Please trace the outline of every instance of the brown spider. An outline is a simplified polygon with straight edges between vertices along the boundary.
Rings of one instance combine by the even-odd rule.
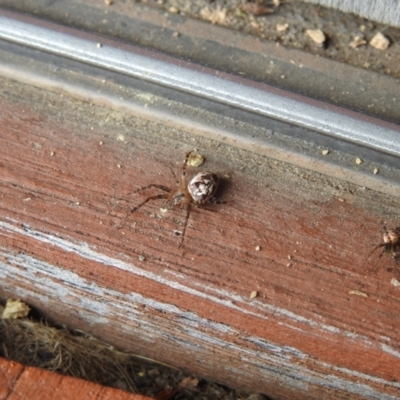
[[[131,209],[124,219],[125,220],[133,213],[150,201],[161,199],[166,199],[165,203],[168,209],[178,207],[186,209],[186,215],[185,224],[182,231],[178,236],[182,236],[182,241],[179,247],[182,246],[190,210],[191,203],[197,206],[201,206],[212,200],[218,185],[218,178],[215,173],[207,171],[197,173],[187,184],[186,177],[186,167],[190,156],[195,150],[186,153],[181,170],[181,177],[180,181],[176,180],[177,186],[176,190],[160,184],[149,184],[134,191],[128,194],[138,193],[149,188],[157,188],[167,193],[165,193],[151,196],[147,198],[138,205]],[[213,201],[213,203],[222,204],[221,202]],[[119,228],[123,227],[120,224]]]
[[[384,230],[383,239],[383,243],[380,244],[374,247],[369,256],[378,249],[382,247],[383,249],[379,256],[377,261],[374,267],[374,269],[383,255],[384,254],[391,255],[396,264],[399,262],[400,256],[400,227],[388,230],[384,225],[383,230]]]

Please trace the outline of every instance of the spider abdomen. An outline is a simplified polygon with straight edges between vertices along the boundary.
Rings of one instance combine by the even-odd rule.
[[[201,204],[205,203],[213,197],[216,191],[218,184],[218,179],[215,173],[209,172],[200,172],[192,178],[187,187],[188,191],[192,198],[194,203]]]
[[[398,244],[399,240],[399,236],[397,232],[394,230],[389,230],[385,232],[383,236],[383,240],[386,245],[386,243],[389,244],[394,245]]]

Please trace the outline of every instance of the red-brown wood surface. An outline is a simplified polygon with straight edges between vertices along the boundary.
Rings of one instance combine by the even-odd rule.
[[[13,361],[10,361],[0,358],[0,399],[15,400],[30,400],[34,399],[51,400],[57,399],[64,400],[73,400],[77,399],[84,400],[96,399],[101,400],[151,400],[151,398],[135,394],[130,394],[121,390],[104,387],[100,385],[82,380],[64,376],[37,368],[27,367]]]
[[[195,137],[151,121],[2,79],[0,125],[0,173],[1,295],[21,298],[55,320],[87,331],[116,345],[246,390],[263,392],[277,399],[397,398],[399,391],[400,291],[389,282],[395,275],[391,259],[384,258],[373,272],[377,254],[368,259],[368,253],[381,239],[381,224],[395,225],[400,200],[259,156]],[[128,194],[148,183],[175,185],[169,166],[178,172],[185,152],[195,147],[208,158],[201,168],[217,172],[223,179],[217,196],[228,203],[191,210],[183,245],[174,232],[181,230],[185,219],[185,210],[160,211],[162,202],[151,202],[126,219],[122,229],[117,228],[129,209],[157,191],[150,189],[142,193]],[[257,291],[257,298],[248,299],[252,291]]]

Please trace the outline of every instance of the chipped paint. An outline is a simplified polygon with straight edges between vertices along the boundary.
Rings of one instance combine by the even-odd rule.
[[[120,327],[122,334],[131,335],[138,320],[142,329],[146,329],[147,339],[150,343],[164,333],[157,330],[157,322],[141,321],[141,305],[176,315],[183,331],[196,341],[180,341],[180,345],[190,350],[194,343],[206,343],[212,346],[226,349],[239,356],[242,361],[251,364],[250,373],[254,367],[259,373],[301,390],[307,390],[309,384],[321,385],[321,383],[335,389],[345,390],[351,393],[384,400],[393,400],[397,397],[383,394],[364,383],[352,381],[351,376],[399,389],[400,384],[381,379],[317,361],[311,361],[333,371],[337,371],[348,376],[349,380],[333,375],[326,375],[292,361],[311,358],[302,352],[289,346],[278,346],[261,338],[245,336],[236,329],[199,317],[196,313],[183,311],[179,307],[146,298],[136,293],[123,294],[114,290],[98,286],[75,273],[47,263],[25,254],[13,254],[8,249],[0,248],[0,257],[8,262],[0,262],[0,278],[5,280],[11,277],[18,280],[22,285],[14,288],[15,294],[23,298],[34,297],[44,304],[48,303],[56,295],[61,303],[81,309],[81,317],[93,325],[108,324],[107,314],[112,313],[114,318],[125,321]],[[221,333],[228,334],[228,338],[239,338],[257,345],[255,350],[220,338]],[[29,284],[37,280],[37,274],[40,274],[41,293]],[[102,300],[95,302],[82,297],[82,290]],[[245,370],[236,371],[234,366],[225,366],[233,373],[246,374]],[[200,325],[212,331],[208,334],[198,329]],[[43,293],[50,293],[48,297]],[[75,243],[72,247],[77,248]]]
[[[248,303],[246,298],[218,288],[208,287],[208,291],[214,292],[217,296],[210,295],[203,290],[197,290],[172,280],[169,280],[159,275],[139,267],[132,263],[125,262],[121,260],[100,253],[86,243],[72,239],[66,240],[54,235],[48,234],[32,229],[26,225],[23,229],[6,222],[0,222],[0,228],[7,232],[25,235],[41,242],[55,246],[67,252],[71,252],[83,258],[108,266],[130,272],[183,292],[202,298],[246,314],[253,315],[268,321],[268,314],[275,316],[278,315],[287,319],[283,324],[291,329],[303,331],[300,324],[317,328],[322,331],[329,332],[336,335],[341,335],[350,339],[358,341],[369,347],[375,345],[370,339],[364,336],[329,325],[304,317],[286,309],[274,306],[254,299],[251,304],[251,309],[259,312],[252,311],[248,309]],[[386,346],[381,349],[392,355],[394,350],[390,351],[390,347]]]

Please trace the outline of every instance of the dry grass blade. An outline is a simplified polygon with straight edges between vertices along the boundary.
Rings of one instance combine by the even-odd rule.
[[[118,387],[136,393],[135,378],[142,369],[144,363],[151,365],[164,365],[147,358],[119,351],[89,335],[78,332],[74,334],[66,329],[57,329],[42,323],[32,321],[26,318],[13,320],[0,319],[0,334],[1,342],[0,355],[6,358],[18,361],[26,365],[39,367],[66,375],[80,378],[113,387]]]
[[[28,366],[33,366],[112,387],[164,400],[171,399],[177,394],[181,399],[201,400],[218,398],[222,400],[229,400],[237,397],[234,390],[189,375],[181,370],[149,358],[130,353],[123,352],[85,332],[78,330],[71,331],[65,328],[52,327],[42,321],[36,321],[25,317],[31,308],[21,300],[15,300],[9,299],[5,308],[0,303],[0,315],[8,318],[0,318],[0,357],[16,361]]]

